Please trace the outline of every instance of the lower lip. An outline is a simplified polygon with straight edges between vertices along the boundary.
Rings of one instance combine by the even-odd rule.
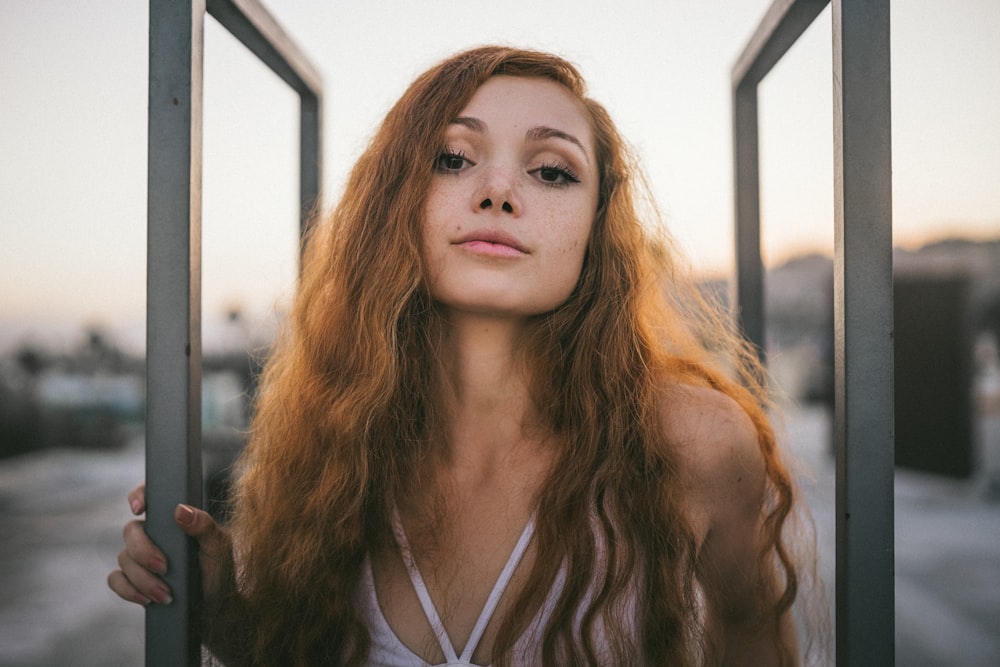
[[[468,241],[458,245],[475,254],[496,257],[518,257],[527,254],[520,250],[509,245],[484,241]]]

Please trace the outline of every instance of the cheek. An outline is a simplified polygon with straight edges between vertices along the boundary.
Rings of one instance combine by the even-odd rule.
[[[565,227],[557,242],[553,246],[558,254],[551,268],[558,273],[558,281],[569,290],[575,288],[581,274],[587,250],[592,229],[592,224],[588,222]]]
[[[426,241],[436,236],[440,237],[456,231],[461,225],[460,197],[455,193],[440,187],[432,187],[423,208],[423,216],[422,231],[426,247]]]
[[[587,207],[580,213],[584,218],[585,222],[577,226],[570,242],[567,248],[567,260],[571,261],[575,267],[574,272],[574,287],[580,278],[590,242],[594,229],[593,211]]]
[[[447,203],[442,195],[433,188],[424,204],[421,227],[421,251],[427,259],[435,246],[435,241],[445,232],[444,228],[449,217],[444,214],[447,209]]]
[[[586,209],[582,209],[569,224],[565,222],[559,227],[560,231],[556,247],[560,248],[560,253],[568,260],[574,257],[582,257],[586,250],[593,227],[593,221],[587,217],[589,213]]]

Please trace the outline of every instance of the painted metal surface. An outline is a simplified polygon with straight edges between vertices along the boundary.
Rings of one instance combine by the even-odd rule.
[[[735,227],[736,268],[735,281],[735,316],[744,336],[755,345],[760,355],[764,357],[766,324],[764,294],[764,270],[760,248],[760,187],[757,89],[755,85],[742,85],[733,91],[735,212],[737,223]]]
[[[894,445],[891,160],[890,49],[889,0],[833,0],[833,39],[835,202],[835,395],[834,440],[836,460],[837,626],[836,646],[839,665],[891,665],[894,661]]]
[[[250,51],[300,95],[300,223],[303,233],[307,228],[320,198],[322,171],[322,81],[319,73],[291,38],[257,0],[207,0],[206,8],[209,14],[231,33]]]
[[[893,461],[894,443],[891,209],[891,107],[890,103],[889,0],[833,0],[833,58],[835,177],[835,396],[834,439],[837,467],[836,490],[836,656],[838,665],[892,665],[894,660],[894,580]],[[760,258],[759,181],[756,86],[826,6],[829,0],[775,0],[732,70],[737,254],[737,307],[744,333],[761,348],[765,339],[763,267]]]
[[[732,74],[734,146],[734,170],[736,225],[736,264],[735,299],[738,321],[745,336],[754,343],[763,357],[765,347],[765,333],[764,270],[760,249],[759,155],[757,85],[825,8],[830,0],[776,0],[769,8],[735,64]]]
[[[147,237],[147,377],[146,460],[147,532],[168,557],[168,571],[165,577],[173,592],[173,604],[148,606],[146,613],[146,665],[174,665],[199,664],[200,645],[197,623],[193,622],[199,600],[195,546],[178,530],[172,515],[178,502],[202,506],[201,464],[200,373],[201,352],[200,296],[202,70],[204,11],[203,0],[151,0],[149,10],[149,93]]]
[[[198,609],[200,597],[196,545],[177,528],[172,515],[178,502],[202,506],[201,431],[201,172],[204,24],[206,10],[301,95],[300,152],[300,222],[303,233],[318,206],[320,190],[322,89],[319,74],[257,0],[208,0],[166,0],[149,0],[149,98],[147,240],[147,392],[146,439],[147,532],[168,557],[167,580],[174,595],[171,605],[150,605],[146,612],[146,665],[176,666],[201,664]]]

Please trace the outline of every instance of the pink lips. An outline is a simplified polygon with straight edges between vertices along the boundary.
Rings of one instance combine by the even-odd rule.
[[[460,246],[469,251],[476,254],[497,257],[513,257],[522,256],[529,253],[515,237],[496,230],[478,230],[463,236],[453,243]]]

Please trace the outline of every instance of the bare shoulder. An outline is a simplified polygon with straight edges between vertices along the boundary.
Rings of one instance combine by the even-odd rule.
[[[686,493],[688,506],[695,529],[703,537],[714,525],[735,519],[734,514],[746,516],[760,508],[766,477],[765,463],[758,441],[758,433],[749,415],[735,400],[723,392],[706,387],[670,383],[663,386],[660,399],[661,420],[667,440],[674,449],[680,478]]]
[[[763,464],[758,445],[758,434],[750,417],[735,400],[723,392],[706,387],[671,383],[662,387],[660,399],[661,420],[668,440],[676,446],[682,464],[692,469],[684,471],[693,475],[693,482],[702,479],[707,481],[746,466],[756,467]]]

